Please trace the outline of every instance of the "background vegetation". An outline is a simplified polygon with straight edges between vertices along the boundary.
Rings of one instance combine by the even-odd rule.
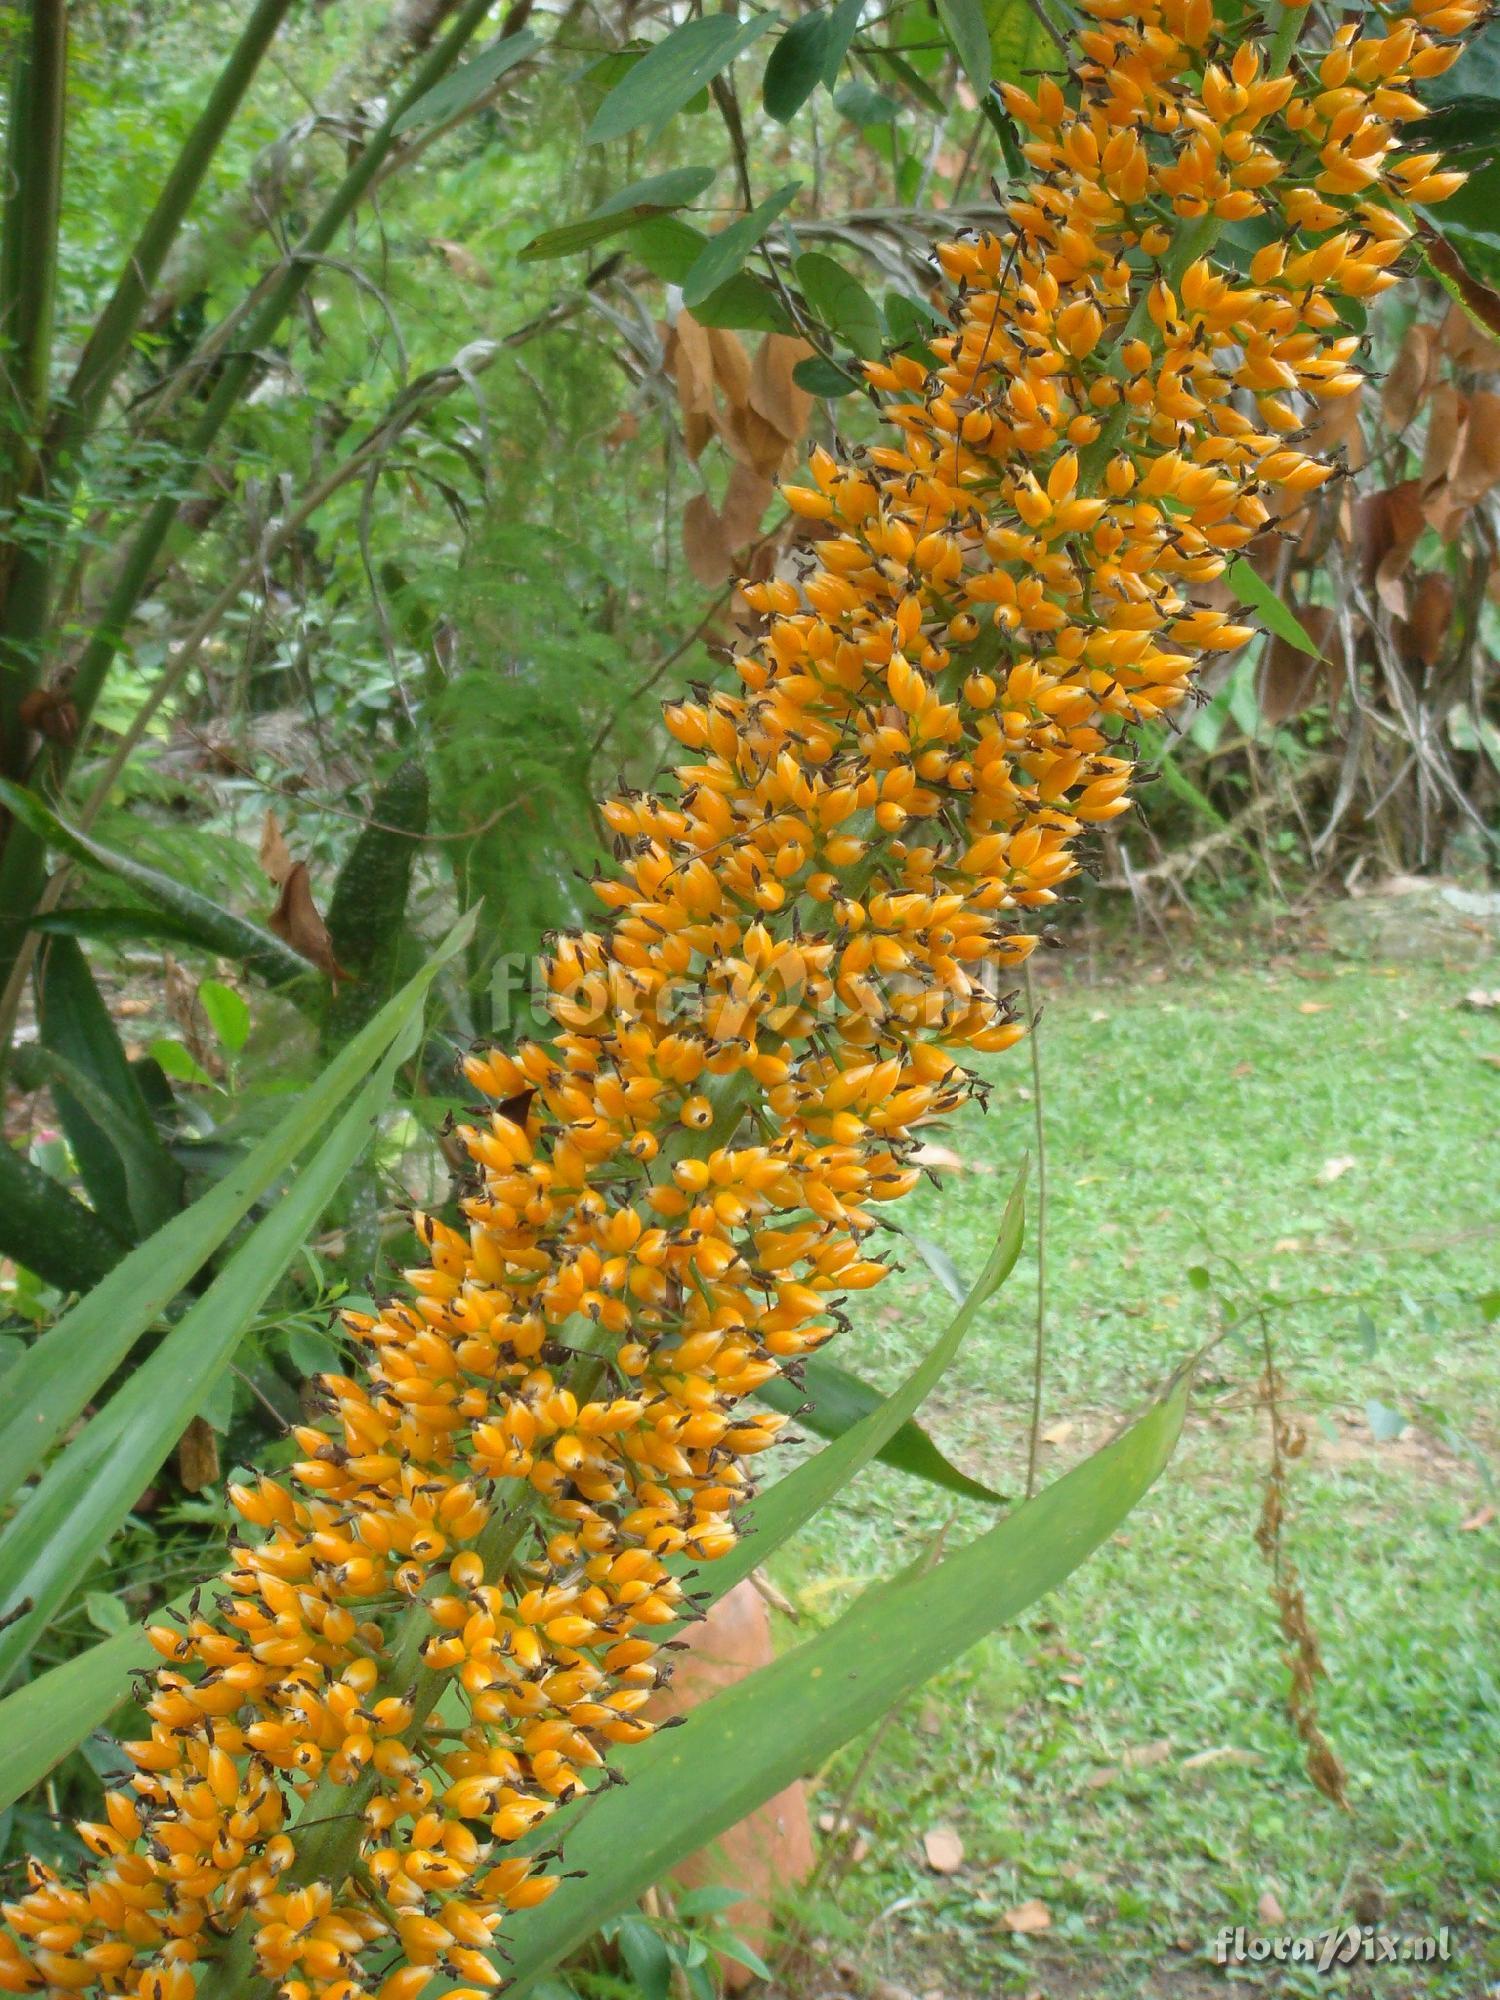
[[[373,1145],[352,1128],[290,1184],[281,1158],[69,1407],[124,1387],[295,1188],[266,1282],[214,1294],[215,1357],[134,1440],[148,1475],[83,1516],[0,1655],[10,1680],[69,1659],[203,1574],[230,1464],[275,1461],[310,1377],[337,1355],[329,1307],[387,1289],[413,1252],[408,1206],[448,1199],[454,1051],[528,1021],[525,964],[547,929],[577,921],[602,840],[593,797],[660,764],[659,694],[719,676],[735,631],[734,575],[766,573],[787,541],[773,476],[816,438],[868,429],[854,359],[923,342],[939,216],[983,216],[1020,157],[988,81],[1057,65],[1052,0],[918,0],[729,16],[634,4],[330,4],[37,0],[0,15],[8,169],[0,302],[0,1067],[0,1367],[36,1355],[39,1336],[139,1243],[262,1161],[339,1051],[385,1080]],[[1349,476],[1259,544],[1231,581],[1273,630],[1211,685],[1064,923],[1077,970],[1040,1039],[1051,1168],[1046,1463],[1105,1433],[1187,1350],[1232,1327],[1183,1472],[1066,1600],[964,1665],[890,1730],[846,1809],[847,1771],[829,1771],[825,1862],[789,1932],[788,1978],[864,1991],[882,1977],[961,1993],[970,1977],[1098,1991],[1107,1932],[1122,1990],[1194,1991],[1162,1957],[1274,1897],[1298,1927],[1322,1927],[1371,1886],[1410,1929],[1450,1921],[1482,1955],[1484,1855],[1466,1768],[1496,1701],[1468,1600],[1488,1527],[1485,1313],[1493,1309],[1492,847],[1500,780],[1495,583],[1500,459],[1500,41],[1492,27],[1442,84],[1432,132],[1477,172],[1427,228],[1423,269],[1364,325],[1377,386],[1330,416]],[[1291,1470],[1298,1556],[1339,1688],[1324,1704],[1356,1807],[1337,1823],[1296,1771],[1253,1527],[1265,1462],[1263,1323],[1312,1452]],[[957,1140],[905,1291],[861,1327],[860,1367],[873,1377],[931,1344],[952,1271],[977,1272],[1038,1104],[1016,1057],[997,1073],[1001,1115]],[[1007,1493],[1024,1481],[1032,1340],[1012,1292],[1008,1318],[968,1350],[935,1422],[950,1459]],[[803,1619],[821,1618],[894,1535],[936,1531],[954,1496],[885,1470],[776,1572]],[[90,1742],[8,1824],[12,1852],[47,1852],[108,1752]],[[424,1032],[369,1023],[416,973],[432,980]],[[960,1870],[936,1874],[910,1838],[913,1816],[961,1833]],[[1324,921],[1321,900],[1426,872],[1449,888],[1370,896]],[[1220,962],[1216,924],[1265,941],[1255,967]],[[646,1977],[615,1942],[595,1978]],[[1030,1898],[1047,1906],[1045,1933],[1005,1923]],[[675,68],[642,52],[687,25]],[[440,954],[458,912],[479,905],[472,931]]]

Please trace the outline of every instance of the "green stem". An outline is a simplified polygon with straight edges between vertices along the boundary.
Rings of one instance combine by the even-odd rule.
[[[66,98],[68,24],[66,0],[32,0],[28,31],[17,50],[11,91],[9,173],[0,264],[0,341],[5,351],[0,410],[5,471],[3,498],[9,512],[33,486],[50,383]],[[0,774],[17,776],[24,767],[26,732],[20,720],[21,704],[37,680],[40,665],[38,644],[46,593],[27,590],[19,626],[0,635]],[[12,519],[3,570],[32,569],[42,560],[28,550]]]
[[[97,319],[65,393],[60,399],[45,443],[48,467],[70,458],[93,433],[103,404],[127,355],[142,312],[221,143],[265,55],[295,0],[259,0],[179,153],[151,211],[125,261],[113,293]]]

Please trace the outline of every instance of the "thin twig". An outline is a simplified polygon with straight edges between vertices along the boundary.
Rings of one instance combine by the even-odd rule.
[[[1034,990],[1030,960],[1022,962],[1029,1020],[1029,1038],[1033,1087],[1034,1125],[1037,1165],[1036,1249],[1037,1265],[1036,1307],[1031,1408],[1028,1441],[1026,1496],[1029,1500],[1036,1491],[1046,1349],[1046,1288],[1047,1166],[1042,1073],[1039,1039],[1039,1015]]]

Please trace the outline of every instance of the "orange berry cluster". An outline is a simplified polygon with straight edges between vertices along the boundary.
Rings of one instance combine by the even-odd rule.
[[[1408,85],[1448,67],[1479,0],[1414,0],[1403,19],[1368,12],[1319,55],[1223,29],[1209,0],[1085,0],[1073,76],[1004,90],[1034,172],[1000,232],[942,246],[953,324],[933,356],[869,366],[890,441],[812,459],[812,484],[786,497],[817,528],[795,575],[743,587],[760,632],[737,662],[739,684],[666,709],[684,760],[672,792],[609,802],[619,870],[598,886],[610,928],[559,942],[547,968],[558,1036],[466,1065],[493,1108],[461,1135],[478,1173],[462,1231],[419,1217],[431,1261],[377,1317],[346,1316],[367,1370],[323,1378],[333,1420],[297,1431],[302,1461],[232,1493],[245,1528],[219,1584],[180,1626],[159,1626],[147,1738],[124,1745],[136,1773],[81,1834],[97,1861],[72,1882],[35,1863],[0,1948],[0,1987],[216,2000],[273,1981],[287,2000],[411,2000],[440,1974],[467,2000],[502,1981],[491,1948],[507,1914],[550,1893],[532,1835],[604,1766],[612,1745],[639,1741],[691,1567],[731,1549],[753,1459],[782,1423],[745,1400],[830,1337],[846,1296],[886,1274],[870,1243],[880,1208],[914,1186],[914,1130],[976,1089],[959,1054],[1002,1050],[1021,1033],[1001,989],[1033,941],[1018,926],[1074,873],[1079,832],[1126,809],[1133,729],[1182,703],[1199,659],[1252,636],[1203,594],[1268,522],[1270,489],[1305,490],[1331,474],[1298,446],[1314,400],[1354,387],[1358,344],[1338,305],[1382,290],[1411,232],[1403,204],[1438,199],[1458,178],[1396,150],[1398,125],[1421,110]]]

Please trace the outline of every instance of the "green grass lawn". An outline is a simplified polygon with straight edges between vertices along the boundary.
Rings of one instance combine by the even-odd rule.
[[[807,1989],[878,1993],[880,1980],[950,2000],[1005,1993],[1071,2000],[1236,1992],[1483,1996],[1499,1978],[1500,1626],[1489,1591],[1500,1520],[1490,1521],[1497,1358],[1478,1296],[1500,1284],[1500,1013],[1461,1006],[1466,990],[1496,984],[1494,962],[1404,963],[1284,956],[1250,938],[1212,964],[1171,973],[1131,964],[1104,983],[1048,985],[1040,1046],[1048,1159],[1048,1346],[1041,1455],[1049,1478],[1094,1447],[1218,1326],[1224,1301],[1264,1302],[1305,1454],[1291,1464],[1287,1540],[1330,1673],[1319,1694],[1323,1725],[1349,1776],[1347,1813],[1312,1788],[1284,1707],[1283,1646],[1254,1534],[1268,1462],[1258,1340],[1229,1335],[1205,1365],[1177,1457],[1121,1534],[1020,1624],[982,1645],[896,1714],[881,1737],[840,1832],[835,1821],[867,1741],[821,1774],[815,1803],[839,1848],[801,1915],[830,1969]],[[1036,1273],[1028,1254],[954,1366],[924,1419],[957,1462],[1010,1494],[1024,1484]],[[968,1533],[986,1514],[879,1468],[772,1568],[807,1631],[942,1527]],[[990,1112],[970,1111],[944,1139],[964,1162],[902,1216],[972,1276],[981,1265],[1017,1161],[1034,1140],[1030,1062],[1024,1047],[995,1062]],[[1320,1978],[1300,1968],[1217,1970],[1209,1955],[1221,1926],[1299,1935],[1362,1919],[1395,1934],[1450,1928],[1448,1966],[1361,1968]],[[841,1358],[887,1385],[933,1340],[952,1305],[909,1247],[905,1272],[871,1297]],[[939,1825],[960,1835],[964,1863],[948,1875],[925,1865],[921,1837]],[[1017,1936],[1004,1917],[1032,1899],[1045,1904],[1049,1929]]]

